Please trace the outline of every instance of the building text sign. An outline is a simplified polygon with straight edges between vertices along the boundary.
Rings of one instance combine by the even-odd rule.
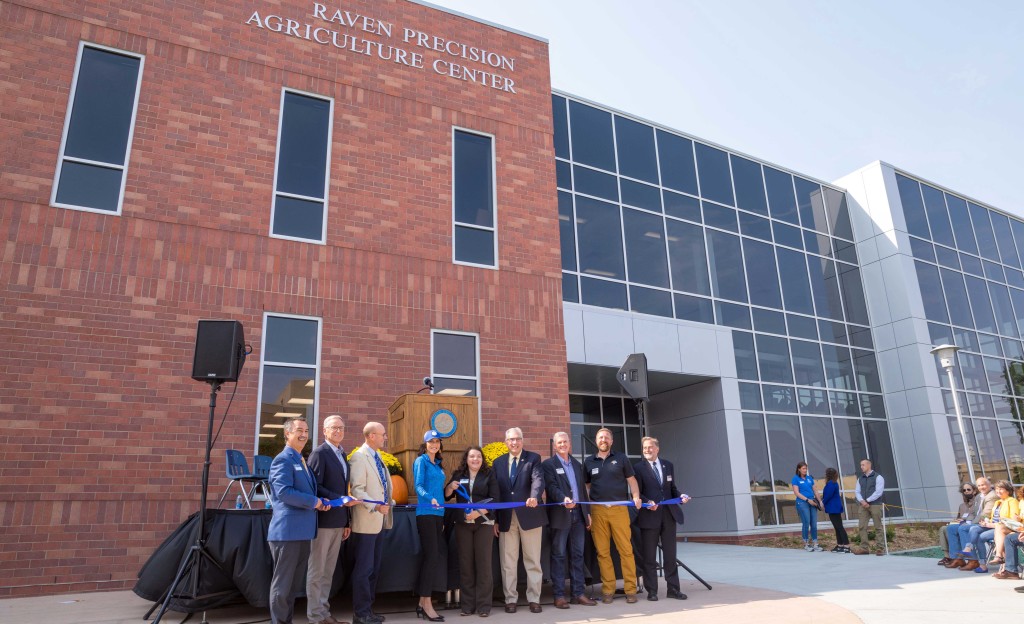
[[[245,23],[250,26],[377,58],[382,61],[396,63],[419,69],[427,67],[438,74],[505,92],[516,93],[514,80],[508,76],[515,71],[516,58],[458,41],[440,37],[409,27],[396,28],[395,24],[357,13],[314,2],[312,14],[300,20],[254,11]]]

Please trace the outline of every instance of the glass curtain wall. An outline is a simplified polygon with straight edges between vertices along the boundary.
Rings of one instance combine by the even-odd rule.
[[[906,221],[932,343],[936,345],[951,343],[961,347],[954,373],[966,429],[968,453],[964,453],[964,442],[956,421],[948,374],[935,362],[940,380],[961,483],[968,478],[966,463],[968,455],[976,473],[995,479],[1009,479],[1016,484],[1024,483],[1024,348],[1020,339],[1024,336],[1024,273],[1021,261],[1024,256],[1024,222],[906,176],[897,173],[897,185]]]
[[[845,494],[852,499],[858,461],[868,456],[887,477],[887,501],[899,504],[898,483],[848,207],[845,192],[781,169],[572,98],[553,95],[564,301],[731,327],[741,391],[754,520],[757,525],[798,523],[789,482],[797,462],[805,459],[822,488],[825,467],[837,467]]]

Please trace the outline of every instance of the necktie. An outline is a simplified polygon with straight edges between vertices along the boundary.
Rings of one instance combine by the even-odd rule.
[[[515,481],[517,475],[518,465],[518,457],[514,457],[511,465],[510,472],[510,481],[513,482]]]
[[[385,502],[390,501],[389,492],[389,480],[386,474],[386,470],[380,456],[375,451],[374,456],[379,478],[384,489],[384,498]]]
[[[657,462],[652,462],[652,466],[659,482],[659,484],[663,484],[663,479]]]
[[[344,477],[347,481],[348,477],[346,463],[344,455],[344,450],[340,446],[336,449],[336,453],[338,457],[342,467]]]

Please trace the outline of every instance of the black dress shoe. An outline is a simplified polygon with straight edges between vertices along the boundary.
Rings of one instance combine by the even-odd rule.
[[[508,613],[516,613],[517,608],[517,604],[515,603],[506,603],[505,606],[505,612]]]
[[[647,598],[648,601],[658,601],[658,597],[657,593],[651,592],[652,593],[648,593]]]
[[[686,600],[688,596],[680,591],[680,590],[670,589],[667,594],[668,597],[680,600]]]
[[[532,602],[530,603],[529,604],[529,609],[531,613],[540,613],[542,612],[542,608],[540,604],[538,603]]]

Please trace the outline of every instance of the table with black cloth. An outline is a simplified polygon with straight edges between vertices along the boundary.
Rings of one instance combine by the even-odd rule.
[[[192,575],[186,575],[169,607],[178,612],[192,613],[231,605],[246,604],[261,608],[267,608],[273,566],[267,536],[272,510],[230,510],[212,509],[207,511],[206,530],[206,548],[217,565],[202,560],[197,598],[191,597]],[[394,512],[394,527],[385,533],[382,569],[377,586],[378,593],[415,591],[420,549],[413,508],[396,508]],[[158,548],[140,570],[133,591],[141,598],[160,603],[195,539],[199,516],[197,512],[185,520]],[[449,523],[445,531],[447,576],[436,579],[434,591],[444,591],[459,588],[457,544]],[[347,540],[342,546],[332,585],[332,597],[346,588],[353,562]],[[588,584],[597,580],[589,571],[598,569],[589,531],[586,538],[585,565]],[[543,578],[550,581],[548,528],[544,527],[542,558]],[[500,560],[495,539],[492,561],[494,583],[501,586]],[[520,560],[520,582],[525,582],[525,571]]]

